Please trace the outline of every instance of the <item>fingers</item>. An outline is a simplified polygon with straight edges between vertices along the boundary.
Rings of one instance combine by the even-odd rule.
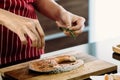
[[[37,43],[34,47],[40,48],[41,44],[41,40],[37,30],[36,31],[36,27],[32,26],[31,30],[35,35],[37,38]]]
[[[77,36],[81,33],[83,32],[80,30],[76,30],[78,31],[74,31],[74,34]]]
[[[41,46],[38,46],[43,49],[44,49],[45,45],[45,41],[44,37],[45,35],[43,30],[41,26],[37,20],[36,24],[36,28],[40,37],[41,41],[40,42]]]
[[[71,33],[67,31],[63,31],[66,36],[72,36],[69,34]]]
[[[80,16],[75,15],[71,13],[68,12],[62,16],[60,21],[56,21],[57,25],[60,27],[66,27],[71,31],[72,31],[72,35],[74,33],[75,36],[78,36],[82,31],[84,27],[85,18],[84,18]],[[66,36],[71,36],[71,32],[68,31],[64,31],[64,34],[68,35]]]
[[[30,44],[34,47],[38,46],[37,45],[38,38],[36,36],[31,30],[26,27],[24,27],[24,30],[25,32],[32,41],[32,44]]]
[[[82,17],[76,16],[78,17],[73,18],[75,19],[77,19],[73,21],[74,26],[73,24],[73,26],[69,28],[70,30],[74,31],[74,33],[77,37],[81,32],[82,34],[82,31],[84,27],[84,25],[85,19]]]
[[[26,45],[27,43],[26,37],[25,36],[23,32],[19,31],[18,30],[17,34],[20,39],[22,44]]]
[[[85,27],[84,24],[79,28],[77,28],[73,30],[74,34],[77,36],[82,33],[83,28]]]
[[[71,21],[72,23],[71,18],[71,17],[67,15],[66,17],[65,24],[67,28],[70,28],[72,26]]]
[[[25,31],[32,41],[32,47],[43,48],[44,48],[45,42],[44,37],[44,33],[38,21],[39,20],[33,20],[33,22],[27,24],[27,28],[25,28]]]
[[[38,20],[33,19],[20,16],[7,12],[3,12],[8,15],[10,16],[5,16],[6,19],[5,20],[7,19],[7,22],[3,21],[4,24],[3,25],[7,28],[13,32],[17,34],[20,39],[22,43],[23,44],[27,44],[27,39],[25,35],[26,35],[30,38],[32,42],[32,46],[35,47],[39,47],[39,48],[44,46],[45,42],[44,44],[44,34],[40,25],[38,26],[39,23]]]
[[[84,24],[85,20],[83,17],[78,17],[74,18],[77,19],[72,23],[76,23],[69,29],[74,31],[78,30],[82,30],[84,28]]]
[[[40,42],[41,40],[37,30],[36,31],[36,26],[34,21],[32,22],[27,23],[28,28],[35,36],[37,40],[36,39],[36,43],[35,46],[33,42],[32,46],[35,47],[40,48],[38,47],[42,44]]]

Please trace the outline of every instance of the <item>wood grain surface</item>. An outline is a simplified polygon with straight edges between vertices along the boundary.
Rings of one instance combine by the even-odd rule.
[[[107,62],[106,62],[102,60],[97,59],[89,55],[82,53],[78,52],[80,53],[74,54],[75,57],[77,57],[77,59],[81,59],[84,60],[85,64],[82,66],[76,69],[72,70],[68,72],[66,72],[55,74],[49,74],[37,73],[29,71],[28,66],[29,62],[22,64],[17,65],[6,68],[0,69],[1,72],[5,72],[4,73],[5,76],[11,78],[8,80],[82,80],[88,78],[90,77],[88,76],[94,75],[98,75],[103,74],[117,70],[117,66],[111,63]],[[72,53],[74,53],[73,51]]]

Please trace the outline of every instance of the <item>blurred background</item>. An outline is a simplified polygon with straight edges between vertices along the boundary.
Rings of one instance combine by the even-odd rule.
[[[45,38],[46,42],[46,46],[45,51],[48,52],[54,51],[70,47],[78,45],[82,45],[82,44],[94,42],[103,40],[120,36],[120,29],[119,31],[120,23],[119,21],[120,17],[120,0],[56,0],[57,3],[61,5],[67,10],[71,12],[80,16],[81,16],[85,17],[86,21],[85,23],[85,27],[83,31],[79,37],[78,36],[76,40],[72,39],[74,38],[66,37],[58,28],[55,22],[40,14],[38,14],[38,17],[40,22],[42,26],[46,36]]]

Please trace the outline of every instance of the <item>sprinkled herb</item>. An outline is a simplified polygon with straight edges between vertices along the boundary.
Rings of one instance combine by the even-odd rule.
[[[76,39],[76,37],[72,29],[71,31],[69,28],[62,27],[60,27],[58,28],[62,31],[66,31],[67,33],[67,30],[70,34],[72,38]]]

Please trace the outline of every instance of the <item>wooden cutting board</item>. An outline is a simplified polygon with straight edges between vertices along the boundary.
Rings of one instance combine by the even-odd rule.
[[[72,56],[73,55],[77,57],[77,59],[81,59],[84,60],[85,64],[82,66],[76,69],[72,70],[68,72],[66,72],[55,74],[45,74],[30,72],[28,68],[28,62],[23,64],[16,65],[11,67],[9,67],[5,69],[0,69],[0,71],[4,72],[5,76],[11,78],[11,80],[82,80],[88,78],[90,77],[88,76],[94,75],[98,75],[108,73],[114,71],[118,70],[117,69],[117,66],[111,63],[101,60],[95,58],[89,55],[81,53],[80,52],[76,54],[77,53],[73,54],[75,52],[72,52]],[[71,53],[69,52],[68,52],[69,54]]]

